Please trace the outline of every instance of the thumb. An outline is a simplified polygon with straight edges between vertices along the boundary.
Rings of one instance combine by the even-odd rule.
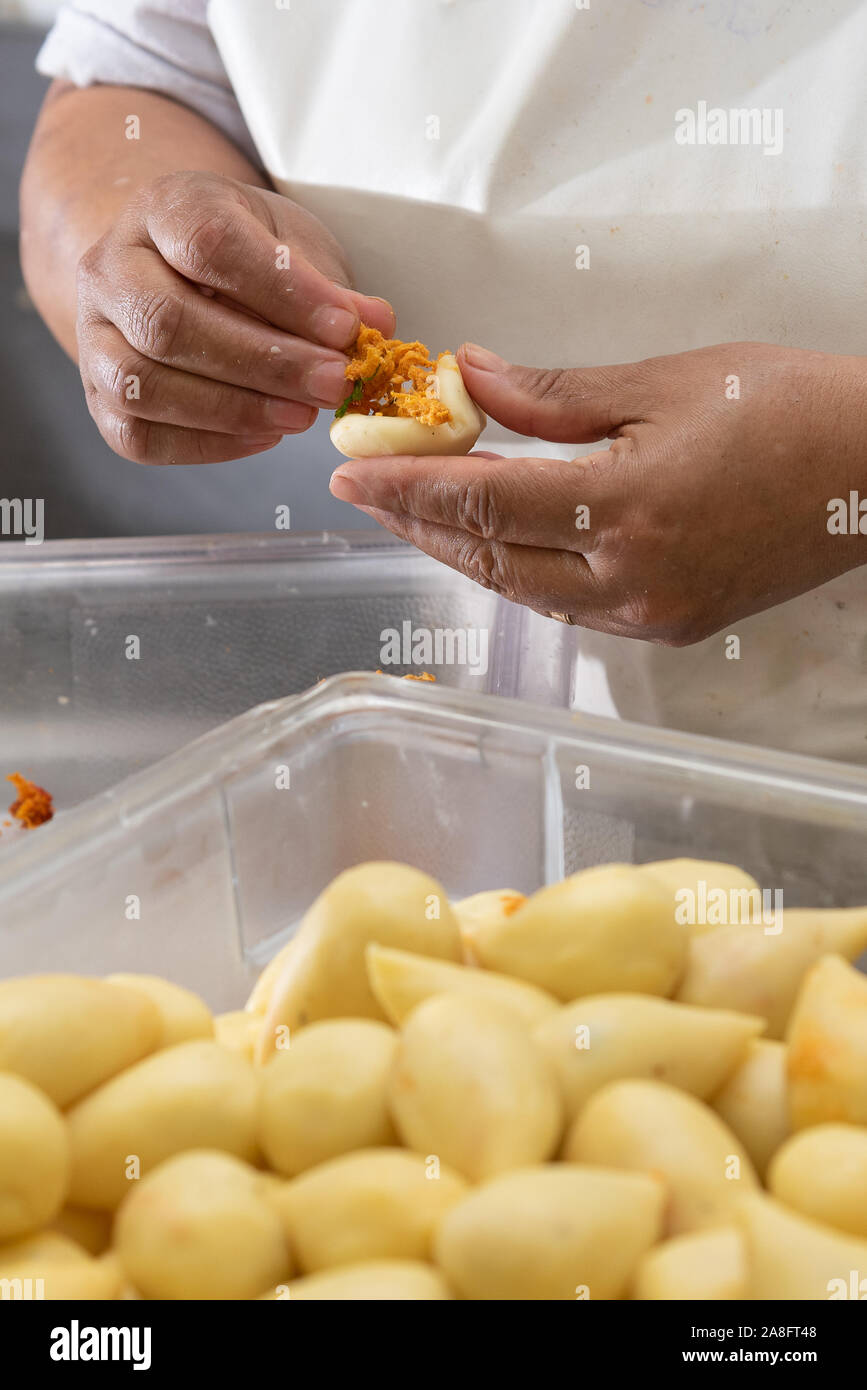
[[[640,379],[641,364],[626,364],[597,368],[561,369],[532,368],[511,364],[476,344],[464,343],[458,353],[459,367],[470,396],[486,413],[507,428],[518,433],[547,440],[580,443],[605,439],[621,426],[639,419],[648,406],[646,381],[642,390]]]

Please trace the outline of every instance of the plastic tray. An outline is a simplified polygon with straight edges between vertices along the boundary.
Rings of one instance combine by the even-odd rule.
[[[3,774],[19,770],[51,789],[59,808],[70,807],[156,761],[254,705],[305,690],[319,679],[347,670],[374,670],[382,665],[382,632],[405,624],[443,629],[482,628],[488,637],[488,670],[478,676],[468,667],[431,663],[428,668],[449,686],[569,707],[573,633],[555,622],[508,603],[382,532],[344,534],[233,536],[0,545],[0,794]],[[140,657],[127,658],[129,637],[139,638]]]
[[[447,689],[365,674],[335,677],[304,694],[255,709],[36,832],[24,832],[0,861],[0,976],[47,968],[99,973],[122,969],[158,972],[196,988],[218,1009],[241,1003],[253,975],[297,923],[313,898],[340,870],[365,859],[392,858],[414,863],[438,876],[453,897],[491,886],[529,890],[588,864],[690,854],[736,861],[756,874],[764,888],[782,888],[787,905],[852,905],[867,901],[867,772],[861,769]]]

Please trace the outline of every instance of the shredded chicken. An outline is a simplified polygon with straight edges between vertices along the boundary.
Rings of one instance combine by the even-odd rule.
[[[18,793],[18,798],[9,808],[10,813],[27,828],[34,828],[52,819],[54,813],[52,796],[46,791],[18,773],[8,775],[6,780],[12,782]]]
[[[353,384],[353,389],[337,412],[338,417],[346,413],[417,418],[422,424],[434,426],[451,420],[451,412],[439,399],[436,392],[436,362],[431,360],[427,347],[419,342],[405,343],[398,339],[387,339],[376,329],[362,325],[352,351],[353,355],[345,370],[346,379]]]

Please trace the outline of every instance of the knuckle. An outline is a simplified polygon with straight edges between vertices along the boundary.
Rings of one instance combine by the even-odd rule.
[[[76,298],[80,314],[85,307],[93,304],[105,290],[107,282],[110,286],[110,278],[106,271],[106,262],[107,254],[104,237],[84,251],[77,261],[75,269],[75,280]]]
[[[531,395],[539,401],[559,403],[570,398],[572,392],[570,388],[570,374],[567,370],[535,368],[527,370],[526,385]]]
[[[197,210],[191,220],[180,230],[175,242],[175,252],[178,264],[191,277],[200,280],[207,280],[212,273],[214,262],[221,248],[235,240],[237,224],[231,209],[226,207],[216,207],[204,212]]]
[[[128,415],[118,417],[117,432],[118,450],[124,457],[139,463],[147,463],[151,461],[151,427],[148,421]]]
[[[127,329],[125,336],[134,348],[148,358],[159,361],[170,360],[179,343],[185,316],[185,304],[180,297],[165,292],[145,293],[133,295],[127,307]]]
[[[80,256],[76,266],[76,283],[79,295],[89,287],[98,272],[102,257],[101,243],[97,242],[92,245]]]
[[[75,334],[78,351],[79,368],[83,372],[86,366],[94,355],[95,344],[98,339],[100,321],[96,314],[92,313],[79,295],[79,302],[77,308],[75,323]]]
[[[229,387],[202,396],[202,406],[210,404],[209,419],[213,422],[219,421],[219,428],[225,432],[240,436],[261,433],[269,427],[265,414],[264,402],[253,393]],[[217,427],[212,423],[211,428]]]
[[[503,554],[503,547],[495,542],[470,536],[461,546],[458,557],[459,568],[471,579],[482,587],[507,598],[513,592]]]
[[[139,393],[143,397],[152,395],[147,384],[150,379],[151,369],[146,359],[131,355],[118,360],[110,358],[107,354],[102,354],[89,364],[94,382],[111,409],[123,413],[128,412],[131,398],[129,392],[132,381],[137,381],[139,385]]]
[[[149,210],[154,209],[163,212],[178,208],[190,201],[202,195],[203,176],[188,170],[178,170],[161,174],[142,187],[134,198],[134,202],[141,208]]]
[[[221,457],[218,446],[214,442],[212,436],[203,431],[195,430],[184,431],[182,458],[178,457],[177,461],[192,464],[209,464],[216,461]]]
[[[284,395],[288,389],[293,400],[306,401],[306,367],[292,348],[277,355],[254,344],[245,343],[239,345],[238,355],[234,363],[233,379],[240,388],[263,394]]]
[[[265,412],[263,404],[254,397],[237,402],[223,412],[223,428],[239,436],[259,434],[273,428]]]
[[[189,184],[189,172],[181,170],[173,170],[155,177],[151,182],[148,193],[155,201],[172,201],[179,191],[186,191]]]
[[[90,376],[89,369],[86,373],[83,363],[80,367],[80,375],[84,392],[86,404],[91,417],[101,430],[101,425],[99,416],[100,406],[100,394]]]
[[[119,415],[111,411],[103,411],[97,420],[102,435],[113,451],[131,462],[146,464],[153,461],[151,445],[152,430],[148,421],[127,414]]]
[[[489,541],[496,539],[498,529],[497,514],[493,488],[488,478],[478,477],[468,482],[458,499],[457,512],[457,522],[461,529],[471,532]]]

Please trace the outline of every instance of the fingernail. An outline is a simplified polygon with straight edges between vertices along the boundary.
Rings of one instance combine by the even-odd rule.
[[[366,500],[366,495],[362,487],[352,478],[342,473],[338,469],[332,476],[329,484],[331,493],[337,498],[353,505],[362,505]]]
[[[317,309],[312,316],[311,325],[314,336],[325,346],[340,348],[347,347],[357,336],[359,324],[358,316],[349,310],[335,306],[325,306]]]
[[[306,428],[312,421],[314,411],[311,406],[278,398],[269,398],[266,403],[265,412],[267,420],[278,429],[287,431]]]
[[[483,371],[502,371],[510,365],[503,359],[485,348],[473,343],[466,343],[462,345],[461,352],[464,359],[469,365]]]
[[[383,306],[394,316],[394,311],[393,307],[389,301],[383,297],[374,295],[369,295],[365,294],[363,297],[367,300],[377,303]]]
[[[349,386],[345,374],[344,364],[340,362],[327,361],[319,363],[308,372],[305,383],[308,394],[316,401],[327,406],[337,406],[348,393]]]

